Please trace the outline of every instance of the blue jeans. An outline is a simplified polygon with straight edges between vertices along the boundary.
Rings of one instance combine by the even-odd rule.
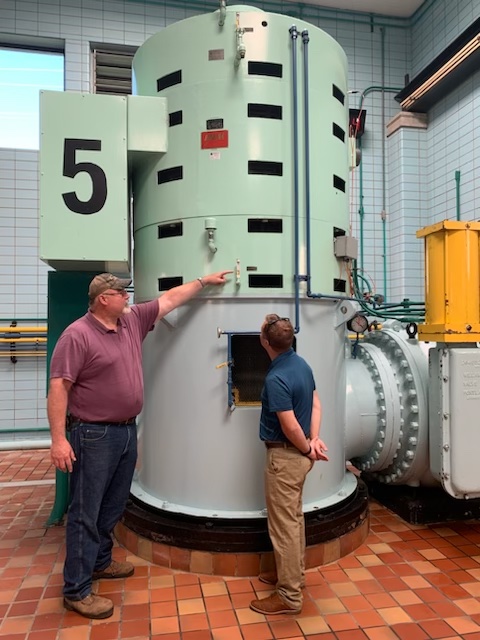
[[[81,600],[91,592],[93,572],[102,570],[109,566],[112,556],[112,532],[123,513],[128,499],[137,457],[137,440],[136,425],[104,425],[77,423],[70,432],[70,441],[76,457],[70,479],[70,504],[67,517],[66,536],[66,558],[64,568],[64,595],[71,600]]]

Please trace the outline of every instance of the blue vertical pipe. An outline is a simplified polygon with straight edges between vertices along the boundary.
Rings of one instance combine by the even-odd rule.
[[[305,206],[306,228],[306,269],[307,291],[307,297],[311,294],[311,211],[310,182],[310,161],[309,138],[309,90],[308,57],[308,51],[309,35],[308,30],[302,30],[303,54],[303,64],[304,102],[304,145],[305,165],[304,169],[305,173]]]
[[[293,194],[294,218],[294,262],[295,310],[295,333],[299,332],[299,187],[298,148],[298,103],[297,80],[297,48],[296,48],[298,33],[296,26],[292,25],[289,30],[292,42],[292,104],[293,126]]]

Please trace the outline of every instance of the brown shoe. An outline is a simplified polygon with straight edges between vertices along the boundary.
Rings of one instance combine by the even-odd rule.
[[[265,599],[253,600],[250,604],[250,608],[255,611],[267,615],[290,614],[298,614],[301,612],[301,608],[292,608],[283,601],[277,592],[275,592]]]
[[[263,572],[259,574],[258,578],[260,582],[271,585],[276,585],[278,581],[278,577],[276,571],[272,571],[268,572]],[[305,588],[305,584],[303,581],[300,586],[302,590],[303,589]]]
[[[129,577],[134,574],[134,567],[132,563],[128,562],[119,562],[115,560],[112,560],[109,566],[104,569],[100,571],[94,571],[93,576],[92,575],[93,580],[104,579],[112,579],[125,578]]]
[[[67,610],[73,611],[87,618],[94,619],[103,619],[112,616],[114,609],[113,602],[106,598],[91,593],[81,600],[75,601],[64,597],[64,605]]]

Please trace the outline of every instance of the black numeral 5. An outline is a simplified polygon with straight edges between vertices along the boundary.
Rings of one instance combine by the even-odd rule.
[[[68,209],[76,213],[87,215],[99,212],[103,207],[106,201],[107,195],[107,182],[105,173],[98,165],[88,162],[76,162],[76,150],[101,151],[101,140],[73,139],[65,139],[64,147],[63,175],[67,177],[74,178],[79,172],[85,172],[89,174],[92,182],[92,193],[90,198],[86,202],[79,199],[74,191],[62,194],[63,199]]]

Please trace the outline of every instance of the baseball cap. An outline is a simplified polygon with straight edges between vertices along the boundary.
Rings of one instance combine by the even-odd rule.
[[[124,289],[130,285],[132,281],[131,279],[122,279],[110,273],[103,273],[94,277],[90,283],[88,293],[89,299],[93,301],[96,297],[109,289],[120,290]]]

